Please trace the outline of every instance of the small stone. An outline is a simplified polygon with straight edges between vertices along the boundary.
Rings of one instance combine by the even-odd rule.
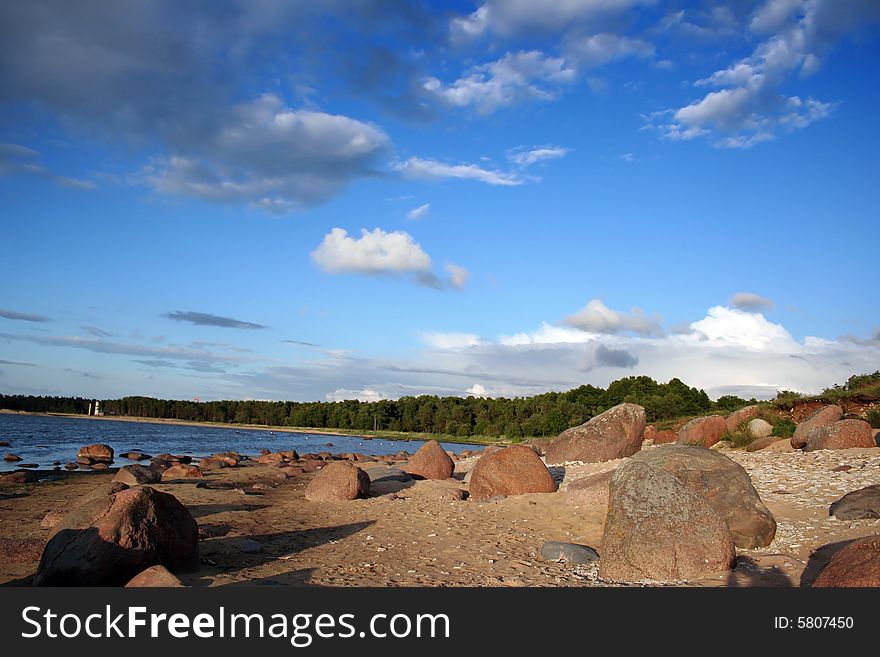
[[[548,541],[543,544],[541,551],[541,555],[543,559],[551,561],[561,561],[576,564],[586,564],[595,562],[599,560],[599,555],[592,547],[577,544],[552,541]]]

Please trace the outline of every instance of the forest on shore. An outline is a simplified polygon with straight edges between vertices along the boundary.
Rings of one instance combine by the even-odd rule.
[[[244,401],[206,401],[170,400],[136,396],[100,401],[104,416],[127,416],[191,421],[367,431],[390,431],[419,432],[460,436],[483,436],[512,438],[555,435],[569,427],[578,425],[619,403],[632,402],[645,407],[648,421],[653,422],[713,412],[726,413],[756,401],[726,395],[713,402],[703,390],[688,386],[677,378],[661,384],[646,376],[635,376],[614,381],[606,388],[585,385],[565,392],[549,392],[530,397],[506,398],[415,396],[369,402],[351,400],[334,402]],[[0,408],[18,411],[50,413],[87,414],[91,400],[83,398],[12,395],[0,395]]]

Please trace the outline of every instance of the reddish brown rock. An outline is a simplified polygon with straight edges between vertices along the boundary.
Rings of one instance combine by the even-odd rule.
[[[0,538],[0,563],[4,564],[15,563],[23,563],[39,561],[46,543],[45,539],[27,538]]]
[[[730,414],[726,419],[726,432],[731,433],[737,432],[743,424],[757,417],[759,410],[758,406],[753,405],[738,410]]]
[[[767,436],[769,437],[759,438],[753,441],[746,446],[746,451],[753,452],[763,450],[773,445],[778,442],[783,441],[787,444],[789,443],[789,439],[776,436]]]
[[[152,469],[138,464],[134,464],[125,466],[119,469],[113,480],[131,486],[156,483],[160,481],[161,477],[159,473]]]
[[[40,527],[44,529],[51,529],[59,524],[69,510],[51,510],[41,519]]]
[[[812,429],[832,424],[840,420],[843,416],[844,411],[840,406],[834,405],[826,405],[817,409],[803,421],[798,424],[791,439],[791,446],[796,449],[801,449],[807,444],[807,436]]]
[[[301,462],[301,466],[304,472],[308,473],[317,471],[323,468],[325,464],[322,460],[305,460]]]
[[[89,463],[93,464],[98,463],[104,463],[108,464],[113,462],[114,454],[114,450],[108,445],[99,443],[81,447],[77,455],[78,459],[88,459]]]
[[[645,409],[638,405],[624,402],[594,417],[582,425],[565,430],[546,447],[546,462],[553,464],[571,461],[600,462],[631,456],[641,449],[646,422]]]
[[[599,576],[607,580],[623,582],[650,580],[659,581],[677,581],[712,575],[731,568],[736,556],[734,544],[726,521],[714,508],[670,473],[646,463],[633,459],[621,465],[611,479],[608,512],[605,525]]]
[[[515,445],[491,454],[482,456],[474,466],[469,483],[469,490],[471,499],[479,501],[499,496],[518,495],[528,493],[551,493],[557,491],[557,486],[545,464],[532,448],[524,445]]]
[[[834,449],[865,448],[876,447],[871,427],[866,421],[854,419],[845,419],[823,426],[815,427],[808,432],[804,451],[810,451]]]
[[[720,441],[721,437],[727,430],[727,421],[722,417],[718,415],[696,418],[687,423],[678,433],[676,443],[683,445],[696,445],[706,447],[711,447]]]
[[[211,457],[202,459],[199,461],[198,466],[202,471],[211,470],[215,470],[228,467],[228,463],[224,459]]]
[[[18,462],[22,460],[22,457],[19,456],[15,454],[9,453],[4,456],[4,461],[9,462]]]
[[[184,464],[176,464],[164,470],[161,475],[161,481],[165,482],[168,481],[183,480],[203,478],[204,474],[200,468],[196,466]]]
[[[35,472],[24,470],[20,470],[9,473],[0,474],[0,482],[7,483],[14,483],[19,484],[34,483],[38,481],[38,478]]]
[[[41,558],[34,584],[45,586],[121,586],[149,566],[161,564],[172,570],[186,571],[198,566],[198,529],[195,521],[183,505],[172,495],[160,492],[148,486],[139,486],[92,501],[68,514],[54,530]]]
[[[370,485],[369,476],[362,470],[350,462],[344,461],[335,461],[328,464],[319,471],[305,489],[305,498],[311,501],[324,502],[348,501],[368,496]]]
[[[284,457],[286,461],[291,462],[299,460],[299,454],[294,450],[287,450],[278,452]]]
[[[99,470],[97,471],[109,470],[109,465],[106,463],[100,462],[98,463],[94,463],[89,466],[92,470]]]
[[[454,470],[454,463],[435,439],[425,443],[401,468],[416,478],[441,480],[450,478]]]
[[[664,430],[657,430],[654,439],[654,445],[658,445],[674,443],[677,439],[677,433],[669,428]]]
[[[144,570],[129,581],[125,586],[127,588],[152,588],[156,587],[167,588],[173,588],[184,587],[183,583],[165,567],[161,565],[155,565]]]
[[[268,454],[264,454],[260,456],[255,459],[257,463],[264,465],[274,465],[286,462],[287,460],[282,453],[270,453]]]
[[[582,506],[594,508],[604,508],[608,506],[610,482],[615,470],[591,475],[572,481],[568,486],[565,492],[565,500],[567,505],[574,506]]]
[[[154,457],[144,453],[135,450],[120,454],[120,457],[135,461],[149,460]]]
[[[835,554],[813,583],[813,587],[880,587],[880,535],[872,535],[852,542]]]
[[[633,457],[633,461],[638,461],[668,472],[712,507],[725,519],[736,547],[751,549],[769,545],[775,536],[777,525],[773,516],[763,503],[744,468],[729,458],[715,451],[696,446],[672,445],[660,449],[643,452]]]

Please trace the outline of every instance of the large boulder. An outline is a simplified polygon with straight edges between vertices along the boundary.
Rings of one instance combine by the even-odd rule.
[[[451,477],[454,470],[454,463],[436,440],[432,440],[425,443],[401,468],[415,478],[444,480]]]
[[[670,429],[656,430],[653,440],[653,444],[658,445],[674,443],[677,439],[677,433]]]
[[[164,470],[161,474],[161,481],[165,482],[169,481],[195,479],[204,477],[203,473],[199,467],[186,464],[178,463]]]
[[[800,449],[806,445],[809,432],[815,428],[829,425],[840,420],[843,416],[844,412],[840,406],[834,405],[827,405],[819,408],[797,425],[794,433],[790,441],[793,448]]]
[[[366,497],[369,491],[370,485],[369,475],[349,461],[335,461],[329,463],[316,474],[305,490],[305,499],[318,502],[328,502],[347,501]]]
[[[515,445],[481,457],[473,469],[469,484],[469,491],[471,499],[479,501],[498,496],[518,495],[528,493],[554,493],[557,489],[557,485],[543,461],[531,447],[523,445]]]
[[[125,482],[113,481],[100,484],[80,497],[73,500],[67,505],[61,508],[49,511],[44,517],[41,522],[41,528],[48,529],[53,529],[59,525],[64,519],[69,514],[74,510],[96,500],[107,497],[114,494],[128,489],[129,487]]]
[[[593,462],[601,462],[631,456],[641,449],[646,425],[645,408],[631,403],[624,403],[613,407],[578,426],[565,430],[547,446],[545,454],[548,463],[554,464],[572,461]]]
[[[830,505],[829,515],[842,520],[880,519],[880,484],[874,484],[858,490],[850,492]]]
[[[89,445],[80,448],[77,455],[77,459],[87,460],[90,464],[100,463],[104,463],[108,464],[113,462],[114,456],[114,450],[109,445],[99,443],[95,444]]]
[[[744,468],[729,458],[715,451],[695,446],[673,445],[661,449],[642,452],[633,459],[667,471],[714,508],[726,521],[736,546],[742,548],[754,548],[768,546],[776,535],[776,520],[763,503]]]
[[[122,466],[114,477],[113,481],[120,482],[130,486],[158,483],[161,478],[160,473],[148,467],[137,464]]]
[[[192,570],[198,566],[198,528],[196,522],[184,506],[172,495],[160,492],[149,486],[140,486],[94,500],[68,514],[54,530],[41,558],[34,584],[45,586],[122,586],[149,566],[160,564],[174,571]]]
[[[835,554],[813,583],[813,587],[880,587],[880,535],[872,535],[852,542]]]
[[[756,418],[759,410],[758,406],[753,405],[738,410],[730,414],[726,419],[726,432],[731,433],[737,432],[742,424]]]
[[[594,508],[606,508],[609,501],[609,489],[614,470],[591,475],[574,480],[568,486],[565,492],[565,500],[567,505],[574,506],[582,506]]]
[[[649,580],[660,581],[676,581],[706,576],[730,569],[736,557],[734,544],[727,522],[711,505],[673,475],[663,469],[637,459],[632,459],[619,467],[611,479],[608,511],[604,532],[602,557],[600,561],[599,576],[607,580],[624,582]]]
[[[804,451],[811,451],[833,449],[866,448],[875,447],[876,445],[870,425],[863,420],[851,419],[845,419],[823,426],[812,428],[807,434]]]
[[[721,437],[727,430],[727,421],[721,415],[714,415],[710,416],[696,418],[690,421],[679,430],[676,442],[682,445],[696,445],[708,448],[714,445],[720,441]]]
[[[171,588],[175,588],[184,587],[183,583],[165,567],[161,565],[154,565],[144,570],[129,581],[125,586],[127,588],[150,588],[154,587]]]
[[[768,422],[761,418],[754,418],[747,423],[747,431],[752,438],[757,439],[767,438],[771,436],[774,427]]]

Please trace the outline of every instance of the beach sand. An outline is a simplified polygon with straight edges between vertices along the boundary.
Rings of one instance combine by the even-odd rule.
[[[313,586],[605,586],[596,576],[596,567],[545,561],[539,555],[545,540],[585,544],[601,550],[606,509],[566,506],[564,489],[574,478],[615,468],[620,462],[593,464],[567,464],[550,468],[562,485],[559,493],[522,495],[484,502],[448,500],[449,489],[467,490],[462,478],[478,459],[473,457],[457,461],[455,478],[444,481],[386,481],[373,484],[369,499],[335,503],[309,502],[303,495],[311,474],[279,481],[277,467],[244,461],[242,466],[207,473],[201,487],[193,483],[157,484],[153,487],[176,495],[197,520],[200,530],[201,566],[197,572],[180,574],[185,585],[198,587],[244,584]],[[719,577],[668,584],[695,586],[808,586],[840,542],[880,532],[879,521],[839,521],[828,516],[828,505],[846,493],[880,481],[880,448],[813,452],[767,451],[751,453],[721,449],[746,468],[764,502],[775,516],[779,527],[774,542],[765,549],[739,550],[736,569]],[[54,481],[31,484],[0,484],[0,538],[46,538],[49,531],[39,528],[43,516],[114,477],[111,472],[57,473]],[[0,584],[28,585],[38,563],[0,563]],[[365,469],[387,468],[384,464],[363,463]],[[848,471],[833,471],[840,465],[852,466]]]

